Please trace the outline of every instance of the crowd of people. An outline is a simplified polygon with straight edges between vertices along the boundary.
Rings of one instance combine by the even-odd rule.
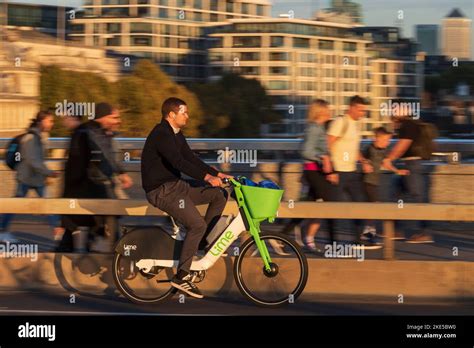
[[[329,103],[320,99],[314,100],[308,109],[307,125],[301,152],[304,162],[303,180],[308,188],[306,196],[308,200],[335,201],[374,202],[403,199],[407,203],[422,203],[424,199],[425,187],[422,170],[422,160],[427,159],[426,150],[431,147],[423,141],[433,141],[425,135],[424,124],[403,113],[403,108],[392,115],[393,128],[398,138],[389,151],[390,140],[394,134],[382,126],[375,129],[372,143],[365,148],[361,148],[361,123],[367,111],[367,102],[359,96],[353,96],[350,101],[347,113],[331,121]],[[373,221],[354,220],[355,242],[360,248],[371,249],[380,248],[379,235]],[[395,235],[395,239],[405,239],[410,243],[431,243],[434,239],[428,234],[426,222],[420,221],[418,227],[407,229],[404,234],[399,228]],[[304,232],[303,241],[307,250],[318,253],[322,252],[316,245],[315,237],[322,221],[314,219],[303,222]],[[330,239],[335,242],[335,222],[329,219],[327,226]],[[392,180],[385,180],[387,173],[393,173],[396,177]],[[400,163],[399,169],[393,164],[397,159]],[[393,103],[404,103],[401,99]],[[392,186],[390,191],[387,185]]]
[[[132,186],[133,182],[129,175],[125,173],[122,167],[122,162],[114,137],[119,128],[121,123],[119,111],[107,103],[98,103],[96,107],[96,115],[94,119],[81,124],[81,117],[61,115],[64,126],[71,132],[71,138],[64,170],[64,184],[61,197],[66,198],[117,198],[122,189],[126,189]],[[15,197],[25,197],[30,190],[34,190],[39,197],[43,197],[50,178],[59,177],[59,172],[48,169],[45,161],[49,134],[54,124],[55,114],[51,111],[39,111],[25,133],[19,136],[20,151],[16,171],[17,188]],[[61,216],[49,216],[48,220],[53,229],[54,239],[58,241],[57,251],[72,252],[74,235],[82,233],[81,227],[89,228],[85,248],[92,243],[93,239],[103,237],[105,233],[105,217],[88,215],[65,215]],[[0,233],[0,242],[17,243],[15,236],[9,232],[9,227],[13,214],[4,214],[1,218]]]

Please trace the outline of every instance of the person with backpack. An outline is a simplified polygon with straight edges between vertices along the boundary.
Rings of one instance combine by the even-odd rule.
[[[409,175],[401,177],[401,184],[405,191],[407,203],[423,203],[425,200],[424,195],[426,187],[423,175],[422,165],[422,161],[430,159],[431,154],[434,150],[434,141],[437,136],[437,128],[432,124],[424,123],[411,117],[407,112],[408,108],[397,107],[391,117],[394,127],[398,132],[398,140],[388,155],[382,162],[383,167],[389,168],[395,160],[400,159],[404,162],[405,168],[409,171]],[[408,243],[434,243],[433,239],[426,231],[427,225],[426,221],[418,221],[418,231],[412,234],[407,240]],[[395,239],[403,240],[405,237],[402,233],[396,232]],[[403,106],[404,100],[395,100],[391,104]]]
[[[348,199],[353,202],[365,202],[365,197],[362,187],[362,181],[361,174],[357,172],[357,162],[361,162],[363,173],[373,172],[373,168],[360,151],[361,133],[361,119],[365,116],[367,108],[367,103],[363,97],[356,95],[350,98],[349,107],[345,115],[337,118],[331,122],[328,132],[328,142],[331,158],[335,172],[334,175],[334,180],[337,190],[336,199],[339,201],[344,201]],[[358,248],[367,249],[377,249],[382,247],[370,241],[364,241],[361,239],[363,231],[363,220],[352,220],[356,230],[356,237],[355,241]]]
[[[48,177],[56,177],[60,174],[49,169],[45,163],[45,157],[48,133],[50,132],[54,124],[53,114],[48,111],[39,111],[36,116],[32,121],[26,133],[20,135],[16,137],[9,143],[6,153],[6,162],[7,166],[16,171],[17,187],[15,197],[25,197],[30,190],[35,190],[39,197],[44,197],[45,191],[46,181]],[[0,228],[0,241],[5,242],[14,243],[18,241],[7,231],[14,214],[6,214],[2,216]],[[54,229],[59,228],[59,217],[50,215],[48,218],[49,225]]]

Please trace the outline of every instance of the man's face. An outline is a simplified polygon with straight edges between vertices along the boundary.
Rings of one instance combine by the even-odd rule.
[[[121,124],[121,120],[119,111],[115,109],[114,109],[111,114],[97,119],[97,123],[98,121],[104,129],[114,132],[118,130]]]
[[[364,117],[365,117],[365,115],[367,110],[367,106],[364,104],[355,104],[351,106],[350,105],[348,113],[354,120],[358,120]]]
[[[186,125],[189,118],[187,105],[180,105],[178,111],[176,112],[171,112],[170,114],[170,118],[174,124],[174,126],[178,128],[182,128]]]

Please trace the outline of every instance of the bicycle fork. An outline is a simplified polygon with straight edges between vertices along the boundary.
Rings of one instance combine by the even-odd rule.
[[[265,243],[260,237],[260,224],[258,223],[251,222],[250,225],[250,233],[253,238],[254,238],[256,245],[264,264],[266,270],[269,271],[271,270],[270,264],[272,261],[267,247]]]

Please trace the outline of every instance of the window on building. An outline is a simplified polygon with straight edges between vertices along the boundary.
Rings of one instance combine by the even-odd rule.
[[[240,69],[240,73],[244,75],[259,75],[260,73],[260,69],[259,67],[247,66],[241,66]]]
[[[133,33],[151,33],[153,32],[152,25],[151,23],[131,23],[130,26],[130,32]]]
[[[271,36],[271,41],[270,46],[273,47],[280,47],[284,46],[284,37],[280,36]]]
[[[148,7],[138,7],[138,16],[141,17],[149,17],[150,15],[150,8]]]
[[[257,3],[257,16],[263,16],[264,14],[264,6],[262,5],[258,5]]]
[[[270,52],[270,57],[269,55],[270,61],[288,61],[290,58],[290,56],[288,52]]]
[[[121,24],[119,23],[107,23],[106,29],[107,27],[107,33],[120,33],[121,31]]]
[[[261,45],[261,37],[259,36],[246,36],[238,37],[240,36],[237,36],[233,37],[233,47],[260,47]]]
[[[315,54],[307,53],[301,53],[300,56],[300,61],[303,62],[307,62],[311,63],[313,62],[317,62],[316,56]]]
[[[324,63],[327,64],[335,64],[336,62],[336,57],[333,55],[324,55],[323,58]]]
[[[288,68],[286,67],[281,67],[278,66],[274,67],[270,67],[269,69],[269,73],[272,75],[287,75],[288,73]]]
[[[232,1],[227,0],[226,3],[226,12],[231,12],[231,14],[234,10],[234,2]]]
[[[326,68],[325,70],[324,68],[324,75],[323,75],[324,77],[333,78],[335,77],[335,70],[330,68]]]
[[[210,0],[210,10],[213,11],[218,11],[218,0]]]
[[[241,13],[244,14],[249,14],[249,4],[247,3],[241,3]]]
[[[290,89],[290,82],[288,81],[268,81],[268,89],[273,90],[286,90]]]
[[[151,46],[152,44],[152,39],[151,37],[143,36],[132,36],[131,39],[131,45],[134,46]]]
[[[159,17],[162,18],[168,18],[168,9],[164,8],[160,8],[159,11]]]
[[[315,68],[307,67],[301,67],[300,70],[300,76],[311,77],[316,77],[317,75],[317,71]]]
[[[333,50],[334,48],[334,41],[328,40],[319,40],[318,45],[319,49],[324,50]]]
[[[312,81],[300,81],[299,84],[299,89],[303,90],[304,91],[311,91],[316,89],[316,84]]]
[[[357,44],[353,42],[343,42],[343,50],[345,51],[349,51],[353,52],[357,50]]]
[[[256,52],[242,52],[240,55],[240,59],[243,61],[255,61],[260,60],[260,53]]]
[[[307,38],[293,38],[293,47],[298,48],[309,48],[310,46],[310,40]]]
[[[109,8],[102,8],[102,16],[116,17],[121,16],[129,16],[129,9],[128,7],[124,7],[116,8],[113,7]]]
[[[107,38],[106,43],[107,46],[120,46],[121,44],[120,36],[115,36],[112,38]]]

